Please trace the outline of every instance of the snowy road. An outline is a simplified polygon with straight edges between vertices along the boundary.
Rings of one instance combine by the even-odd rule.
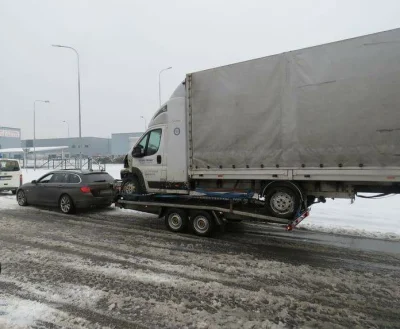
[[[287,233],[277,229],[253,224],[232,224],[227,233],[220,233],[213,239],[200,238],[186,234],[178,235],[166,231],[163,222],[151,216],[112,209],[106,211],[82,213],[76,216],[67,216],[56,212],[31,208],[0,209],[0,243],[2,270],[0,277],[0,328],[220,328],[294,328],[298,327],[337,328],[400,328],[400,242],[355,238],[303,231]]]

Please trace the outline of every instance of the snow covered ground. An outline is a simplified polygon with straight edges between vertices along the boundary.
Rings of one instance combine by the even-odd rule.
[[[352,205],[347,201],[333,201],[313,207],[312,215],[302,224],[302,228],[291,233],[278,228],[253,223],[230,227],[227,233],[220,233],[216,239],[205,239],[187,234],[176,234],[166,231],[163,222],[154,216],[132,211],[112,208],[69,216],[56,211],[28,207],[19,207],[11,193],[0,193],[0,260],[2,267],[0,278],[0,329],[95,328],[166,328],[209,329],[220,328],[239,329],[316,327],[353,328],[379,327],[394,328],[398,326],[400,303],[399,277],[400,267],[400,242],[347,237],[345,243],[334,244],[325,242],[328,238],[339,241],[344,237],[316,232],[324,231],[349,235],[361,235],[400,241],[396,215],[399,209],[399,197],[379,200],[358,200]],[[30,169],[24,172],[24,182],[37,179],[48,171]],[[121,166],[107,165],[107,171],[117,179]],[[378,247],[374,249],[360,247],[360,245],[379,243]]]
[[[298,228],[310,230],[357,236],[364,236],[382,239],[393,240],[400,240],[400,219],[397,217],[400,212],[400,196],[392,196],[374,200],[358,198],[352,205],[349,200],[327,200],[326,204],[317,204],[312,207],[311,216],[303,221]],[[48,171],[44,169],[37,170],[29,169],[23,172],[25,182],[37,179]],[[4,195],[0,197],[0,208],[7,208],[16,206],[15,198],[10,195],[6,196]],[[105,169],[115,178],[119,178],[119,172],[122,166],[108,164]]]
[[[236,232],[220,233],[217,238],[201,238],[188,234],[174,234],[165,229],[163,222],[153,216],[135,213],[121,212],[113,208],[68,216],[56,211],[26,207],[17,207],[10,209],[0,209],[0,260],[2,267],[0,278],[0,329],[33,329],[162,328],[212,329],[221,328],[235,329],[320,328],[398,328],[400,301],[400,288],[398,284],[400,268],[400,242],[382,242],[396,246],[398,253],[388,253],[365,251],[350,247],[345,249],[323,244],[311,243],[294,234],[291,239],[256,233]]]

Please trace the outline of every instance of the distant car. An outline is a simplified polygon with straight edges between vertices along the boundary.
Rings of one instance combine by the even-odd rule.
[[[22,173],[18,161],[13,159],[0,159],[0,191],[10,191],[14,194],[16,194],[17,190],[22,184]]]
[[[77,209],[87,209],[93,207],[105,207],[110,206],[113,202],[114,198],[113,183],[115,179],[106,172],[102,171],[70,170],[59,170],[50,172],[38,179],[23,185],[17,190],[17,201],[20,206],[35,205],[60,207],[61,212],[68,214],[73,212]]]

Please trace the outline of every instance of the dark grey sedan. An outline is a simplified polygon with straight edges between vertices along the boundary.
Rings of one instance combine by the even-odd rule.
[[[39,179],[23,185],[17,190],[17,201],[20,206],[34,205],[47,206],[58,206],[63,213],[71,213],[78,209],[87,209],[95,206],[100,207],[106,207],[112,204],[114,195],[113,186],[114,179],[107,172],[101,171],[69,170],[51,171]]]

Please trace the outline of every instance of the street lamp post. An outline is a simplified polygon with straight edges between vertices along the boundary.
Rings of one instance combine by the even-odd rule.
[[[172,69],[172,67],[167,67],[169,68],[162,69],[159,73],[159,105],[161,108],[161,73],[167,70]]]
[[[36,121],[35,117],[36,109],[36,103],[38,102],[49,103],[49,101],[47,100],[36,100],[34,101],[33,118],[33,139],[34,157],[34,170],[36,170],[36,125],[35,121]]]
[[[145,132],[147,129],[147,122],[145,117],[143,116],[140,117],[143,119],[144,119],[145,125]]]
[[[62,122],[67,124],[67,129],[68,135],[67,135],[69,139],[70,135],[69,124],[68,122],[64,120],[64,121]]]
[[[69,46],[59,45],[51,45],[54,47],[65,48],[73,50],[77,56],[78,78],[78,94],[79,114],[79,140],[80,146],[79,144],[80,152],[80,159],[79,164],[81,170],[82,167],[82,143],[81,124],[81,99],[80,76],[80,69],[79,58],[79,54],[75,48]]]

